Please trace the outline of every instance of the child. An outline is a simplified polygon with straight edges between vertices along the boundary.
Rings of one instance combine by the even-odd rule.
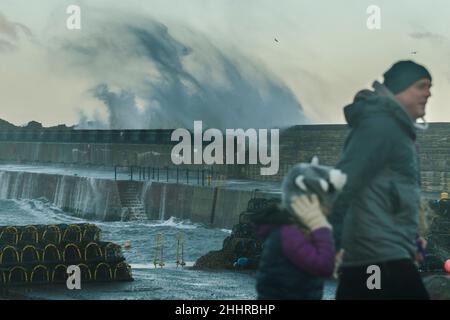
[[[283,207],[272,206],[266,209],[260,216],[265,218],[259,221],[258,235],[265,239],[264,245],[257,274],[257,287],[258,299],[321,299],[323,294],[324,278],[332,275],[334,270],[335,252],[331,226],[325,217],[337,191],[341,190],[345,182],[345,176],[340,171],[314,163],[297,165],[288,173],[283,182]]]

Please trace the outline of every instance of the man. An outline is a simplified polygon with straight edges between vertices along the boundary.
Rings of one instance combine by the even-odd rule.
[[[344,108],[345,117],[351,130],[345,144],[342,157],[337,167],[347,174],[347,183],[335,207],[336,218],[339,219],[339,209],[345,213],[342,231],[342,246],[344,253],[336,299],[429,299],[415,264],[418,219],[420,200],[420,173],[416,145],[416,128],[421,127],[415,120],[424,117],[426,104],[430,95],[431,75],[424,67],[411,61],[401,61],[394,64],[384,75],[384,84],[374,83],[374,91],[364,90],[357,94],[353,103]],[[381,272],[377,275],[377,266]],[[339,232],[339,227],[334,229]]]

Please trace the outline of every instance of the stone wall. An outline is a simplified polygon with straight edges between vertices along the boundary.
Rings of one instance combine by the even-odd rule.
[[[308,161],[316,154],[319,158],[321,163],[327,165],[335,165],[338,161],[345,139],[348,133],[347,127],[342,125],[317,125],[313,126],[296,126],[288,129],[281,133],[280,142],[280,170],[277,175],[271,176],[261,176],[259,173],[259,166],[255,165],[247,165],[241,168],[240,174],[242,178],[257,180],[261,180],[280,181],[292,165],[298,162]],[[450,190],[450,123],[432,123],[427,131],[418,131],[418,147],[421,166],[422,188],[424,192],[440,192],[444,190]]]
[[[93,139],[99,135],[92,136],[91,142],[57,142],[52,140],[48,142],[25,141],[12,141],[0,140],[0,161],[11,163],[23,162],[46,163],[59,163],[83,165],[121,166],[174,167],[170,155],[174,143],[160,139],[168,139],[169,134],[162,135],[156,143],[149,143],[141,137],[152,136],[152,130],[145,131],[141,130],[135,139],[131,139],[125,143],[101,143]],[[297,162],[309,161],[314,155],[318,155],[321,163],[328,165],[335,165],[339,158],[348,130],[346,125],[304,125],[291,127],[280,131],[280,169],[277,175],[269,176],[261,176],[259,165],[214,165],[214,172],[227,177],[254,180],[280,181],[290,167]],[[419,132],[418,140],[423,188],[424,192],[439,192],[450,189],[450,123],[432,123],[427,131]],[[188,168],[194,170],[201,168],[208,168],[208,165],[181,165],[181,169]]]

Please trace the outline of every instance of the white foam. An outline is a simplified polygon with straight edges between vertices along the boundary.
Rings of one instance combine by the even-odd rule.
[[[116,228],[139,227],[151,228],[158,227],[172,227],[178,229],[182,229],[186,230],[195,229],[202,227],[201,224],[194,223],[189,220],[182,220],[172,216],[167,220],[155,220],[133,221],[119,221],[109,222],[95,221],[95,225],[96,224],[100,226],[104,225],[110,227]]]
[[[34,224],[59,223],[82,223],[86,221],[83,219],[68,215],[62,210],[53,204],[47,201],[43,198],[39,199],[33,199],[11,200],[16,203],[20,209],[25,211],[35,218],[37,222]]]
[[[172,227],[179,229],[195,229],[201,226],[198,224],[193,223],[189,220],[181,220],[177,218],[172,216],[167,220],[161,221],[157,221],[159,222],[149,224],[148,226],[157,227],[157,226]]]

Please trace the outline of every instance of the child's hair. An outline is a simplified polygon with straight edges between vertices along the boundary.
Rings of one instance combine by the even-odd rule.
[[[315,156],[311,163],[300,163],[291,168],[285,177],[282,184],[282,204],[285,209],[291,211],[290,207],[291,197],[306,194],[313,194],[317,195],[322,206],[326,208],[331,208],[337,196],[338,192],[342,190],[346,182],[346,175],[339,170],[329,166],[318,165],[318,160]]]
[[[244,216],[246,220],[256,225],[261,225],[265,224],[276,225],[290,224],[296,222],[291,214],[280,205],[280,199],[271,198],[273,199],[266,200],[263,206],[260,206],[251,210],[247,209]]]

